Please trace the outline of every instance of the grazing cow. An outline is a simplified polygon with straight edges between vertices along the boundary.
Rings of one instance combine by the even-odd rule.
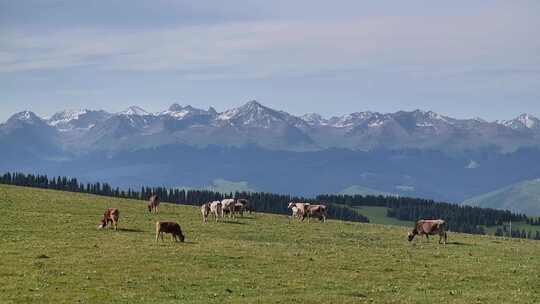
[[[255,211],[254,210],[253,206],[250,204],[249,200],[245,199],[238,199],[237,202],[243,204],[243,208],[245,212],[249,212],[250,214]]]
[[[163,234],[166,233],[170,233],[172,236],[172,240],[176,241],[180,240],[180,242],[184,242],[185,238],[182,232],[181,228],[179,224],[175,222],[162,222],[158,221],[157,223],[156,221],[156,243],[158,240],[160,236],[162,241],[163,241]]]
[[[119,210],[114,208],[108,208],[105,212],[102,219],[100,220],[100,224],[97,226],[99,230],[100,229],[107,226],[110,222],[116,231],[117,227],[119,218]]]
[[[153,213],[157,213],[159,209],[159,206],[160,202],[158,196],[154,194],[149,199],[148,208],[149,212]]]
[[[441,219],[435,220],[418,220],[412,232],[408,233],[408,241],[412,241],[417,234],[421,236],[426,235],[426,237],[429,241],[429,235],[440,235],[439,244],[442,242],[446,245],[447,237],[447,225],[445,221]]]
[[[292,210],[292,214],[290,218],[292,219],[294,218],[299,219],[298,207],[294,206],[291,206],[288,208]]]
[[[201,206],[201,210],[203,221],[203,223],[207,223],[208,221],[208,217],[210,213],[210,203],[206,203],[202,205]]]
[[[222,206],[222,210],[224,214],[225,213],[229,214],[230,217],[234,217],[234,210],[235,200],[233,199],[223,199],[221,202]]]
[[[311,217],[316,217],[324,222],[326,221],[327,215],[327,206],[323,204],[320,204],[316,205],[310,205],[306,206],[306,212],[303,217],[302,221],[305,217],[307,213],[308,221],[310,221]]]
[[[223,217],[223,212],[222,205],[220,201],[214,201],[210,203],[210,211],[211,213],[214,217],[216,222],[218,221],[219,217]]]
[[[292,210],[293,214],[293,217],[295,217],[298,219],[303,221],[303,220],[307,214],[307,207],[311,205],[308,203],[299,203],[291,202],[288,204],[288,208]]]
[[[240,202],[236,202],[233,207],[235,215],[239,215],[243,217],[244,210],[245,206],[241,203]]]

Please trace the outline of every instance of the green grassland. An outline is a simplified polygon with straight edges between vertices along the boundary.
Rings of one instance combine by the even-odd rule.
[[[439,245],[436,240],[408,243],[405,236],[408,229],[403,227],[333,221],[305,223],[292,222],[285,216],[258,214],[227,222],[202,224],[198,208],[163,204],[158,215],[148,215],[143,202],[71,193],[6,186],[0,186],[0,303],[540,303],[540,242],[524,240],[505,240],[501,238],[449,233],[449,245]],[[186,243],[172,243],[168,237],[164,242],[154,243],[154,224],[156,220],[174,220],[179,222],[186,235]],[[119,230],[97,230],[96,225],[105,207],[119,207],[121,214]]]
[[[370,223],[377,224],[387,225],[402,226],[413,227],[415,222],[409,221],[405,221],[390,217],[387,217],[387,209],[389,208],[383,207],[362,206],[364,207],[357,207],[357,212],[367,217],[370,221]]]

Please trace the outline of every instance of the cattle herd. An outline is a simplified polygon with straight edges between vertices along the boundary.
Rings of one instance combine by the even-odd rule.
[[[252,213],[254,210],[250,203],[247,199],[232,199],[228,198],[220,201],[214,201],[202,204],[200,208],[202,216],[203,223],[208,223],[208,218],[212,216],[215,223],[226,217],[232,218],[241,217],[247,212]],[[326,204],[314,204],[298,202],[289,202],[288,207],[292,214],[290,218],[303,222],[307,217],[309,222],[313,217],[325,223],[328,216],[327,212],[328,208]],[[430,235],[439,235],[439,243],[446,244],[447,238],[447,223],[441,219],[435,220],[418,220],[415,225],[412,231],[408,233],[408,240],[412,241],[416,235],[425,236],[428,240]],[[170,221],[158,221],[156,224],[156,234],[155,238],[156,242],[161,238],[163,241],[163,233],[170,233],[173,241],[177,241],[184,242],[185,237],[178,223]],[[117,231],[120,212],[116,208],[107,208],[98,226],[98,229],[103,228],[109,225]],[[156,195],[152,195],[149,200],[148,209],[149,213],[158,213],[160,201]]]

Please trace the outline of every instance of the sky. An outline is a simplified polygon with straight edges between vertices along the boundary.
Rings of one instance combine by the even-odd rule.
[[[510,119],[522,113],[540,114],[540,1],[501,1],[467,0],[441,1],[423,0],[395,1],[383,0],[371,1],[349,0],[320,1],[310,0],[194,1],[176,0],[84,1],[34,0],[20,1],[0,0],[0,122],[19,110],[31,110],[44,117],[60,110],[85,108],[121,111],[132,105],[138,105],[151,112],[163,110],[173,103],[188,104],[202,108],[214,107],[219,111],[238,106],[254,99],[270,107],[299,115],[316,111],[326,117],[367,110],[385,112],[420,109],[433,111],[458,118]]]

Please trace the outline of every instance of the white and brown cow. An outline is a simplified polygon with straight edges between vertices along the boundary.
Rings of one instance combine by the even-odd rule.
[[[156,243],[158,240],[160,236],[162,241],[163,241],[163,234],[166,233],[170,233],[172,236],[172,240],[176,241],[180,240],[180,242],[184,242],[185,238],[182,232],[181,228],[179,224],[175,222],[162,222],[158,221],[157,223],[156,221]]]
[[[154,194],[149,199],[148,208],[149,212],[153,213],[157,213],[159,209],[159,206],[160,202],[158,196]]]
[[[210,203],[210,211],[212,215],[213,215],[216,222],[217,222],[220,217],[222,218],[223,216],[223,211],[221,201],[214,201]]]
[[[221,201],[222,207],[222,212],[225,214],[229,214],[229,217],[233,217],[235,216],[234,211],[235,200],[233,199],[224,199]]]
[[[290,208],[292,212],[292,214],[290,218],[291,219],[299,219],[298,209],[299,208],[295,206],[297,205],[292,205],[294,206],[289,206],[289,210]]]
[[[116,231],[117,227],[119,218],[119,210],[114,208],[108,208],[105,212],[101,220],[100,219],[100,224],[97,226],[99,230],[100,229],[106,227],[110,222]]]
[[[207,223],[208,221],[208,217],[211,211],[210,204],[212,203],[206,203],[202,205],[201,206],[201,210],[203,223]]]
[[[309,203],[295,202],[290,202],[288,205],[288,209],[291,209],[293,218],[297,218],[298,220],[302,220],[306,217],[307,213],[307,209],[310,205]]]
[[[447,223],[441,219],[436,220],[418,220],[415,225],[414,229],[408,233],[408,241],[412,241],[416,235],[425,236],[429,241],[429,235],[440,235],[439,243],[443,243],[446,244],[447,238]]]

